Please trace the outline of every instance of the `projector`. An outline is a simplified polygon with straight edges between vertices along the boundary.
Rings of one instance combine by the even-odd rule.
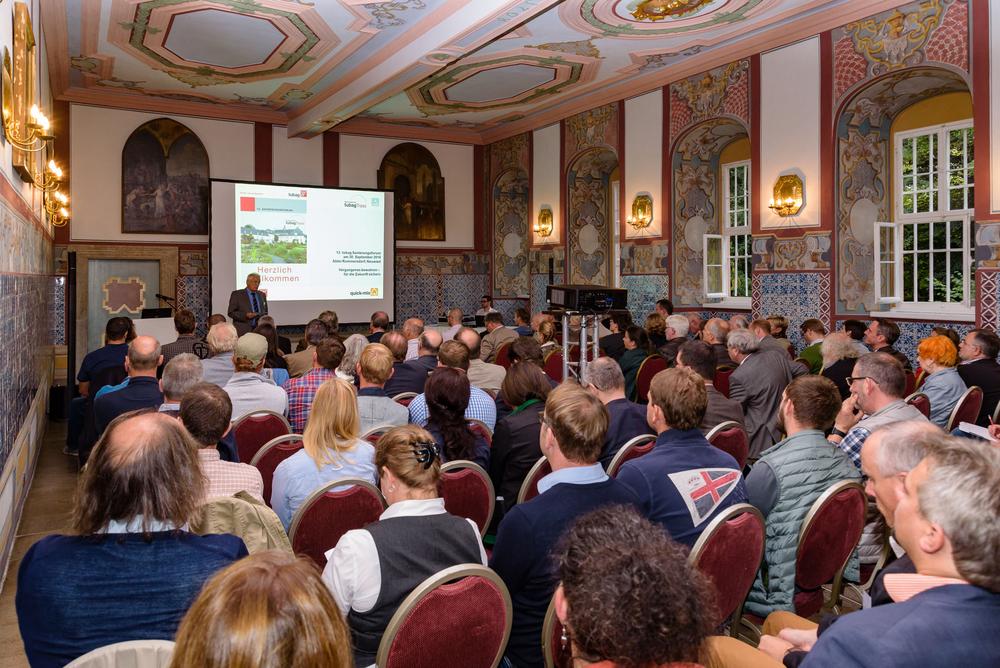
[[[625,310],[627,305],[627,289],[590,285],[548,285],[546,295],[551,308],[559,308],[572,311],[591,312],[605,312],[611,310]]]

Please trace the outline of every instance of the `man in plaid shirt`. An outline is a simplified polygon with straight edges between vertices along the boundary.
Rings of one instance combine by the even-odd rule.
[[[335,337],[326,337],[314,346],[312,369],[300,377],[291,379],[284,385],[288,398],[290,423],[294,433],[300,434],[304,431],[315,395],[320,385],[328,380],[336,378],[335,371],[341,362],[345,353],[345,346]]]

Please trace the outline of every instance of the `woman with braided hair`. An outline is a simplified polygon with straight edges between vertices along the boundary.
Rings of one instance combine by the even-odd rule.
[[[383,633],[396,610],[411,591],[427,578],[446,568],[465,563],[487,563],[477,526],[470,520],[448,514],[438,493],[441,463],[436,443],[430,433],[414,424],[391,429],[380,438],[376,449],[375,462],[380,478],[380,487],[388,505],[378,521],[362,529],[347,532],[327,555],[328,561],[322,575],[342,612],[346,615],[352,638],[356,667],[373,665]]]

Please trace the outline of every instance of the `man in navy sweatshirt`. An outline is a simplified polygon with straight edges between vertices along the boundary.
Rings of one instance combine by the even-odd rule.
[[[544,664],[541,648],[544,617],[558,582],[552,556],[559,539],[577,517],[608,504],[635,504],[635,496],[621,484],[608,477],[598,461],[601,453],[608,424],[608,412],[600,401],[576,384],[562,384],[549,394],[542,417],[540,446],[553,471],[538,482],[539,497],[515,506],[500,523],[490,565],[502,578],[510,591],[514,612],[513,624],[506,652],[507,664],[520,668],[541,668]]]

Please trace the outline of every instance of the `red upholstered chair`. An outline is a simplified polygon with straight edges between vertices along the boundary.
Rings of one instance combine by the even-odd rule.
[[[716,370],[715,375],[713,380],[713,384],[717,391],[728,397],[730,389],[729,379],[735,368],[730,367],[721,367]]]
[[[480,436],[485,439],[488,444],[492,447],[492,438],[493,432],[486,423],[476,419],[467,419],[467,423],[469,430],[473,432],[474,435]]]
[[[736,421],[727,421],[713,427],[706,436],[709,443],[733,456],[741,470],[745,467],[749,452],[749,440],[745,431]]]
[[[509,594],[502,580],[491,570],[478,564],[461,564],[444,570],[426,580],[411,592],[393,615],[382,638],[376,658],[378,668],[493,668],[499,664],[509,636],[512,620],[512,606]]]
[[[560,351],[554,350],[549,352],[544,359],[543,370],[552,380],[562,383],[563,378],[563,371],[562,367],[564,358]]]
[[[470,519],[475,522],[480,531],[481,535],[485,535],[493,516],[496,494],[491,480],[487,472],[476,463],[466,460],[455,460],[442,465],[439,488],[441,496],[444,500],[446,510],[453,515]]]
[[[325,552],[334,547],[342,536],[349,530],[361,528],[377,520],[386,507],[386,503],[380,491],[369,482],[355,478],[347,478],[330,482],[314,491],[302,504],[293,515],[288,534],[294,553],[310,557],[322,570],[327,562]]]
[[[983,396],[983,392],[981,388],[977,386],[970,386],[958,401],[950,414],[946,429],[946,433],[950,433],[959,426],[960,422],[966,422],[975,424],[982,406]]]
[[[627,462],[643,456],[651,451],[655,445],[656,436],[651,434],[643,434],[633,438],[628,441],[616,452],[608,466],[607,473],[612,478],[616,477],[622,466]]]
[[[511,344],[508,342],[500,345],[497,349],[495,357],[495,364],[499,365],[507,369],[511,366],[510,357],[510,352]]]
[[[517,499],[518,504],[523,503],[539,495],[537,487],[539,481],[553,471],[546,457],[541,457],[531,468],[525,478],[519,491]]]
[[[923,383],[927,376],[926,371],[919,367],[914,370],[915,376],[915,381],[914,390],[917,390]]]
[[[713,626],[718,627],[729,621],[731,635],[736,637],[744,603],[753,583],[764,553],[765,523],[762,514],[751,505],[743,503],[731,506],[714,518],[703,531],[691,551],[688,561],[712,582],[716,592]]]
[[[636,376],[636,394],[634,400],[640,403],[648,403],[648,395],[651,383],[656,374],[668,368],[668,363],[666,359],[660,355],[649,355],[641,364]]]
[[[241,462],[250,463],[254,455],[268,442],[278,437],[292,433],[292,429],[283,415],[272,411],[256,411],[237,420],[233,425],[233,432],[238,455]]]
[[[905,398],[905,402],[917,408],[925,417],[929,418],[931,407],[929,398],[924,394],[920,392],[914,392]]]
[[[290,457],[303,448],[302,435],[288,434],[273,439],[260,448],[250,461],[251,465],[257,468],[261,475],[263,482],[263,499],[270,508],[271,502],[272,483],[274,471],[281,462]]]
[[[555,612],[555,597],[553,596],[548,607],[543,623],[542,638],[543,657],[546,668],[572,668],[572,653],[568,647],[563,648],[562,643],[563,626]]]
[[[579,344],[572,344],[569,348],[569,358],[571,362],[578,363],[580,360],[580,348]]]
[[[908,396],[914,393],[916,388],[916,378],[912,371],[905,371],[905,390],[904,395]]]
[[[419,394],[415,392],[404,392],[396,395],[391,398],[402,405],[408,407],[410,402]]]
[[[367,441],[373,445],[376,445],[383,434],[393,427],[386,425],[378,425],[361,434],[360,438]]]

